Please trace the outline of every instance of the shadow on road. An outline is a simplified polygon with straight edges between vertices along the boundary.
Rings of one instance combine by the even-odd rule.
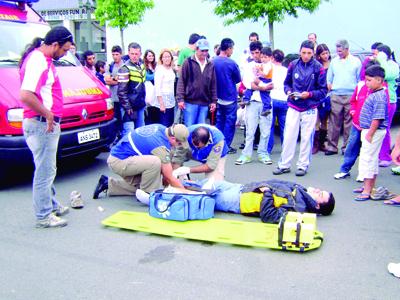
[[[34,169],[34,165],[26,164],[28,165],[7,166],[3,166],[0,175],[0,189],[3,189],[15,187],[32,183]],[[89,157],[79,157],[81,158],[65,159],[57,163],[57,179],[64,177],[74,176],[91,170],[97,168],[104,163],[101,159],[97,158]]]

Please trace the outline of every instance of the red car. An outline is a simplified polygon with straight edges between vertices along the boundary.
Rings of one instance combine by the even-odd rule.
[[[0,1],[0,29],[2,41],[0,45],[0,164],[3,170],[5,165],[14,165],[18,163],[32,163],[32,156],[25,142],[22,130],[23,111],[22,104],[19,98],[20,90],[20,81],[18,67],[18,62],[21,54],[34,37],[43,37],[51,27],[34,11],[27,5],[38,0],[26,0],[24,1]],[[58,157],[62,158],[80,155],[96,156],[114,141],[116,132],[116,120],[114,119],[113,104],[107,87],[81,65],[74,55],[69,54],[55,62],[63,91],[64,97],[64,107],[61,125],[61,133],[58,150]]]

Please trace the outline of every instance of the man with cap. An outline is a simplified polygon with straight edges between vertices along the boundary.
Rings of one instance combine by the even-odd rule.
[[[111,170],[122,177],[122,179],[117,179],[103,175],[100,178],[93,194],[93,199],[98,199],[100,193],[107,192],[107,196],[126,195],[132,195],[139,192],[144,192],[149,193],[162,187],[163,182],[172,186],[183,188],[181,182],[172,176],[171,153],[171,147],[188,148],[188,140],[189,131],[184,125],[178,124],[168,127],[158,124],[153,124],[138,128],[124,136],[111,150],[107,162]]]
[[[208,111],[214,112],[216,108],[217,98],[216,77],[213,63],[208,58],[209,44],[207,40],[203,38],[196,41],[196,47],[195,54],[184,61],[178,81],[176,98],[178,103],[179,109],[183,110],[184,122],[186,126],[190,126],[194,124],[205,123]]]

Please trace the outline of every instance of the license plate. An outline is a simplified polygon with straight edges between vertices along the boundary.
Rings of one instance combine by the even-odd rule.
[[[99,129],[94,129],[92,130],[91,130],[80,132],[76,135],[78,135],[78,143],[80,144],[96,140],[100,139],[100,136]]]

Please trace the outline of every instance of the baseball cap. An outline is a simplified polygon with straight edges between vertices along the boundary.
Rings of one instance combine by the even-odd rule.
[[[176,140],[182,144],[182,147],[187,148],[189,148],[188,140],[189,132],[186,126],[182,124],[175,124],[168,128],[168,135],[176,138]]]
[[[197,47],[201,50],[209,50],[209,42],[205,39],[201,39],[196,42],[196,47]]]

